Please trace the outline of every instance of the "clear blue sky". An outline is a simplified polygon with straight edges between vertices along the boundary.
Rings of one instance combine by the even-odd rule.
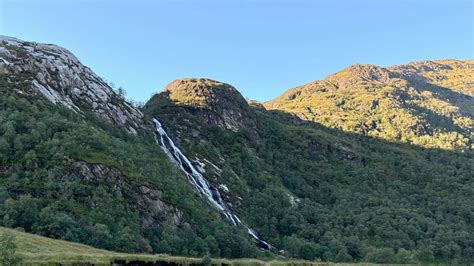
[[[367,63],[385,66],[419,60],[451,58],[460,59],[474,59],[474,1],[447,0],[351,1],[272,1],[268,0],[258,1],[111,1],[52,1],[0,0],[0,34],[12,36],[31,41],[54,43],[69,49],[84,63],[105,79],[125,88],[129,98],[144,101],[153,93],[162,90],[166,84],[177,78],[186,77],[206,77],[232,84],[246,97],[263,101],[271,99],[288,89],[323,77],[355,63]]]

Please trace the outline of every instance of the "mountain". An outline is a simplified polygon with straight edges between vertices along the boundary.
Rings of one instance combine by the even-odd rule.
[[[473,192],[473,155],[471,151],[460,152],[438,149],[429,149],[329,128],[317,123],[303,120],[292,114],[278,110],[267,110],[256,104],[244,104],[233,110],[227,105],[218,106],[208,102],[193,104],[201,98],[200,90],[187,91],[189,80],[173,82],[174,90],[187,90],[186,102],[173,97],[166,90],[153,96],[143,109],[146,119],[158,118],[183,152],[203,168],[207,180],[216,187],[235,212],[261,234],[261,238],[282,250],[289,256],[311,259],[319,258],[330,261],[349,261],[408,262],[416,260],[442,260],[465,259],[471,256],[470,240],[474,231],[467,225],[472,223],[472,199],[469,195]],[[247,113],[245,121],[238,124],[236,131],[209,117],[217,117],[224,112]],[[228,95],[235,90],[229,85],[220,85],[208,90]],[[241,102],[241,96],[235,95],[231,102]],[[211,81],[207,86],[222,83]],[[176,84],[183,84],[183,88],[175,88]],[[251,128],[243,125],[256,125]]]
[[[261,253],[254,244],[244,228],[235,227],[223,219],[189,184],[185,176],[169,160],[154,139],[151,120],[144,120],[141,111],[124,100],[88,68],[84,66],[67,50],[53,45],[28,42],[3,36],[0,45],[0,164],[0,224],[12,228],[20,227],[28,232],[117,251],[166,253],[193,256],[251,257]]]
[[[295,114],[302,119],[316,122],[329,127],[379,138],[432,148],[465,150],[472,149],[474,122],[474,61],[441,60],[420,62],[384,68],[372,65],[353,65],[320,81],[316,81],[292,89],[277,98],[264,104],[270,110],[280,110]]]
[[[466,62],[452,63],[459,69],[454,73],[438,63],[419,63],[388,68],[361,65],[351,67],[292,95],[292,90],[272,103],[247,102],[235,87],[222,82],[201,78],[178,79],[156,94],[140,109],[129,104],[98,78],[80,78],[88,69],[79,63],[72,65],[66,63],[74,56],[62,48],[4,37],[0,47],[0,217],[0,226],[20,227],[28,232],[117,251],[162,253],[193,256],[273,258],[279,256],[338,262],[414,263],[419,262],[467,263],[473,261],[474,183],[474,155],[471,148],[470,119],[470,68],[463,68]],[[325,116],[339,126],[332,126],[310,119],[305,106],[290,108],[290,99],[317,99],[324,90],[350,95],[340,104],[332,96],[322,105],[335,114]],[[434,89],[432,102],[446,96],[454,108],[447,119],[433,118],[409,105],[432,103],[419,98]],[[356,116],[367,119],[360,109],[363,103],[376,105],[367,112],[378,118],[375,129],[360,130],[349,118]],[[77,86],[62,80],[70,76],[78,76],[86,85]],[[47,50],[52,48],[65,52],[63,57],[49,56]],[[389,126],[409,137],[393,138]],[[108,98],[93,97],[100,90],[111,94]],[[443,134],[455,134],[456,143],[447,141]],[[419,138],[431,138],[423,142],[415,142]],[[364,98],[370,94],[377,102]]]

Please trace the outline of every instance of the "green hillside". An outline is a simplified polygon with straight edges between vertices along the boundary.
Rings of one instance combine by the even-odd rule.
[[[472,148],[474,136],[474,61],[441,60],[439,61],[426,61],[384,68],[372,65],[356,65],[349,67],[322,80],[317,81],[289,90],[281,96],[264,104],[269,110],[279,110],[295,114],[302,119],[316,122],[329,127],[370,136],[431,148],[464,150]]]
[[[208,101],[206,106],[186,105],[176,97],[183,93],[176,89],[170,93],[166,92],[155,95],[144,107],[146,119],[157,116],[188,156],[206,164],[206,177],[217,187],[223,188],[221,192],[241,217],[268,242],[285,251],[285,255],[312,260],[318,258],[327,261],[371,261],[380,263],[426,261],[424,262],[473,260],[473,223],[474,157],[472,151],[456,152],[440,149],[430,149],[329,128],[313,122],[302,120],[290,114],[277,110],[268,111],[257,104],[243,106],[237,109],[217,101]],[[223,90],[223,86],[213,87],[214,81],[202,81],[185,80],[183,90],[190,91],[189,86],[199,95],[201,90],[212,91]],[[240,102],[243,96],[239,96],[234,102]]]
[[[29,232],[54,238],[77,242],[117,251],[166,253],[175,255],[198,256],[210,255],[216,257],[252,257],[262,255],[242,228],[237,228],[228,223],[193,190],[184,176],[169,161],[154,140],[150,132],[144,131],[135,137],[117,127],[99,120],[92,114],[80,115],[63,107],[51,103],[40,96],[35,95],[27,82],[14,82],[13,76],[0,76],[0,143],[0,225],[13,228],[20,227]]]

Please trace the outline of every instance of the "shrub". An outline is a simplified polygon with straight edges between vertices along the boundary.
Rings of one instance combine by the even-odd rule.
[[[371,251],[368,252],[366,257],[366,261],[378,263],[384,263],[393,262],[394,260],[395,254],[392,248],[381,248],[379,249],[375,249]]]
[[[13,265],[19,265],[22,259],[19,255],[16,254],[17,246],[15,242],[15,235],[12,235],[14,234],[7,232],[3,232],[5,233],[0,234],[0,265],[8,266]]]

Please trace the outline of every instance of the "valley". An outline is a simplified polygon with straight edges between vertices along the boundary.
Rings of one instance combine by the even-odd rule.
[[[115,254],[119,252],[207,258],[256,258],[255,265],[276,259],[298,259],[315,262],[368,263],[467,263],[473,260],[474,184],[473,122],[474,90],[474,68],[472,60],[425,61],[390,67],[355,65],[320,80],[290,90],[274,100],[264,103],[247,101],[233,85],[205,78],[185,78],[176,80],[154,95],[142,106],[134,106],[64,48],[1,36],[0,41],[0,215],[0,225],[55,239],[85,244]]]

